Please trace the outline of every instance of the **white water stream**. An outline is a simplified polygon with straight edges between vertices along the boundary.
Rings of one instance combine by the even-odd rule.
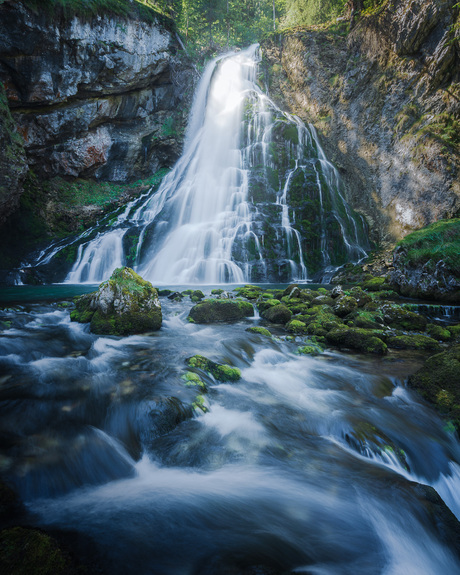
[[[108,278],[115,267],[129,264],[144,277],[157,284],[202,284],[239,283],[251,281],[308,280],[311,266],[315,271],[331,268],[331,249],[346,251],[347,261],[356,261],[365,256],[365,235],[358,228],[358,218],[347,205],[341,192],[338,173],[326,158],[313,128],[308,128],[297,118],[282,112],[262,91],[257,83],[259,48],[255,45],[243,51],[221,57],[208,64],[196,93],[182,156],[156,192],[131,203],[111,226],[80,244],[75,264],[66,279],[67,283],[97,282]],[[317,249],[296,223],[296,211],[290,206],[291,181],[300,172],[317,174],[313,183],[320,200],[310,220],[320,231],[320,245]],[[125,236],[128,229],[136,233],[135,261],[127,261]],[[297,135],[294,142],[284,139],[283,130],[290,130]],[[331,221],[335,221],[336,236],[331,235]],[[261,193],[254,201],[256,186]],[[315,249],[322,254],[314,261]]]

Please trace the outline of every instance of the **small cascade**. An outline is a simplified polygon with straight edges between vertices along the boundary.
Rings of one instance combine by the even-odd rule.
[[[367,232],[363,219],[347,205],[338,172],[326,158],[313,126],[307,126],[298,118],[282,111],[260,89],[257,79],[260,57],[258,44],[243,51],[221,56],[207,66],[196,93],[182,156],[158,188],[133,201],[115,216],[67,243],[61,242],[43,252],[36,264],[44,265],[62,254],[62,250],[71,246],[77,258],[65,281],[69,283],[99,282],[108,278],[115,267],[128,264],[155,284],[217,284],[224,283],[309,281],[328,277],[345,262],[362,260],[368,248]]]

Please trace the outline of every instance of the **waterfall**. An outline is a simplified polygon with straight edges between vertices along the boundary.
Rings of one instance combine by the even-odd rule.
[[[67,283],[97,282],[106,279],[117,266],[127,263],[152,282],[174,284],[209,284],[319,279],[348,261],[358,261],[366,256],[367,240],[363,220],[346,203],[338,172],[325,156],[313,126],[307,126],[298,118],[282,111],[260,89],[257,79],[260,58],[258,44],[245,50],[219,57],[208,65],[197,89],[185,141],[183,155],[156,191],[131,203],[110,228],[94,233],[79,246],[76,261],[66,279]],[[127,246],[127,237],[135,237],[136,245]]]

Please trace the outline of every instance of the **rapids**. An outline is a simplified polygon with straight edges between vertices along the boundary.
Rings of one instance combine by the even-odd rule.
[[[244,331],[262,320],[247,320],[232,325],[200,326],[185,320],[192,303],[187,298],[177,303],[162,297],[164,324],[156,334],[123,338],[94,336],[85,325],[70,322],[68,309],[57,303],[22,303],[1,311],[0,358],[1,467],[27,505],[29,524],[73,532],[76,553],[99,566],[103,573],[144,575],[278,573],[289,570],[314,575],[446,575],[460,572],[459,550],[446,529],[448,513],[423,486],[433,485],[451,510],[460,518],[460,446],[457,438],[433,410],[403,385],[405,377],[421,364],[421,356],[396,353],[377,359],[328,351],[316,357],[298,355],[302,339],[290,340],[280,333],[272,339]],[[197,391],[184,385],[185,359],[196,353],[241,368],[243,378],[237,383],[220,383],[208,377],[209,392],[203,397],[207,411],[189,409]],[[260,570],[244,570],[258,564]]]

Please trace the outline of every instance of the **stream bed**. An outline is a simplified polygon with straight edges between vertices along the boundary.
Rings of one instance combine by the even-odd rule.
[[[460,519],[460,445],[453,431],[425,402],[403,385],[406,378],[423,364],[423,356],[414,352],[392,352],[386,357],[368,357],[329,350],[315,357],[298,354],[303,338],[286,338],[285,332],[269,325],[273,338],[247,332],[246,328],[264,323],[252,318],[234,324],[202,325],[188,323],[189,297],[178,303],[162,298],[163,326],[159,332],[142,336],[104,337],[91,334],[87,325],[72,323],[65,303],[25,302],[5,307],[0,313],[0,468],[27,506],[29,524],[83,535],[75,540],[78,553],[104,573],[147,575],[273,574],[293,571],[313,575],[423,575],[460,573],[458,530],[448,510],[427,486],[434,487],[450,510]],[[209,389],[201,408],[194,406],[197,390],[185,384],[186,359],[195,354],[240,368],[243,377],[236,383],[221,383],[201,373]]]

